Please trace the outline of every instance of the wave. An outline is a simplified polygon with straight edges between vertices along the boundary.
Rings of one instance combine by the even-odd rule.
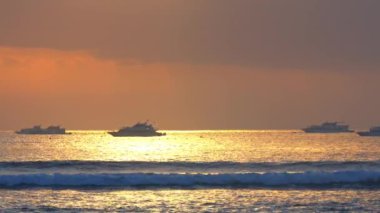
[[[356,170],[352,171],[322,172],[313,171],[298,173],[289,173],[285,172],[279,173],[239,173],[203,174],[155,173],[126,173],[122,174],[118,173],[110,174],[62,174],[58,173],[52,174],[30,174],[8,175],[0,175],[0,187],[66,187],[70,188],[87,187],[236,187],[281,187],[304,186],[336,187],[339,186],[380,186],[380,172]]]
[[[71,161],[16,161],[0,162],[0,169],[15,168],[45,169],[54,168],[66,168],[95,169],[99,169],[103,168],[112,169],[137,168],[149,168],[168,167],[197,168],[201,169],[214,168],[261,168],[276,169],[296,167],[332,168],[353,167],[363,168],[368,167],[376,167],[380,169],[380,161],[312,161],[290,162],[280,162],[282,163],[274,162],[232,162],[228,161],[206,162],[186,162],[176,161],[172,162],[144,161],[85,161],[73,160]]]

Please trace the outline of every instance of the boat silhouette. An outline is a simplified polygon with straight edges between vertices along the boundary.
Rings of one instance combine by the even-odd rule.
[[[157,129],[153,127],[153,125],[147,122],[139,122],[130,127],[124,127],[120,129],[117,131],[107,132],[111,135],[115,137],[127,137],[138,136],[142,137],[157,136],[163,136],[167,134],[165,133],[157,132]]]
[[[48,126],[47,128],[43,128],[39,125],[36,125],[31,128],[26,128],[16,131],[17,134],[69,134],[71,133],[66,133],[66,129],[59,126]]]
[[[348,125],[338,122],[325,122],[320,125],[312,125],[303,129],[302,130],[307,133],[338,133],[349,132],[353,132],[353,130],[350,130]]]

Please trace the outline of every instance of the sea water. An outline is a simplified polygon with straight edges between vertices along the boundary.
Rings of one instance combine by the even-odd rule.
[[[10,131],[0,131],[0,209],[4,211],[102,211],[190,211],[300,211],[380,211],[380,137],[360,137],[353,133],[327,134],[308,134],[298,131],[167,131],[167,136],[157,137],[112,137],[104,131],[74,131],[69,135],[17,135]]]

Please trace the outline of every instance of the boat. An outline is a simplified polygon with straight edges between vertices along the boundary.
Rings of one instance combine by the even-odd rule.
[[[139,122],[137,123],[131,127],[124,127],[118,130],[119,131],[107,132],[111,135],[115,137],[131,137],[135,136],[140,137],[159,136],[163,136],[167,134],[165,133],[157,132],[157,129],[153,127],[153,125],[148,122]]]
[[[304,132],[309,133],[343,133],[352,132],[354,131],[349,129],[349,125],[344,124],[340,122],[325,122],[320,125],[312,125],[306,128],[302,129]]]
[[[39,125],[36,125],[31,128],[27,128],[16,131],[17,134],[71,134],[66,132],[65,128],[61,128],[60,126],[48,126],[47,128],[43,128]]]
[[[365,131],[357,132],[358,135],[363,136],[380,136],[380,126],[374,126],[376,127],[372,127],[368,130],[370,131]]]

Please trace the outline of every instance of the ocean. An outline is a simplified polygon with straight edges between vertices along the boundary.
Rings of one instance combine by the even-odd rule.
[[[165,131],[168,135],[160,137],[112,137],[105,131],[74,131],[69,135],[18,135],[10,131],[0,131],[0,211],[11,212],[55,211],[64,212],[88,211],[93,212],[115,211],[148,212],[214,212],[230,211],[234,212],[275,211],[308,212],[333,211],[373,212],[380,211],[380,137],[360,137],[353,133],[327,134],[307,134],[297,130],[281,131],[257,131],[229,130],[227,131]]]

